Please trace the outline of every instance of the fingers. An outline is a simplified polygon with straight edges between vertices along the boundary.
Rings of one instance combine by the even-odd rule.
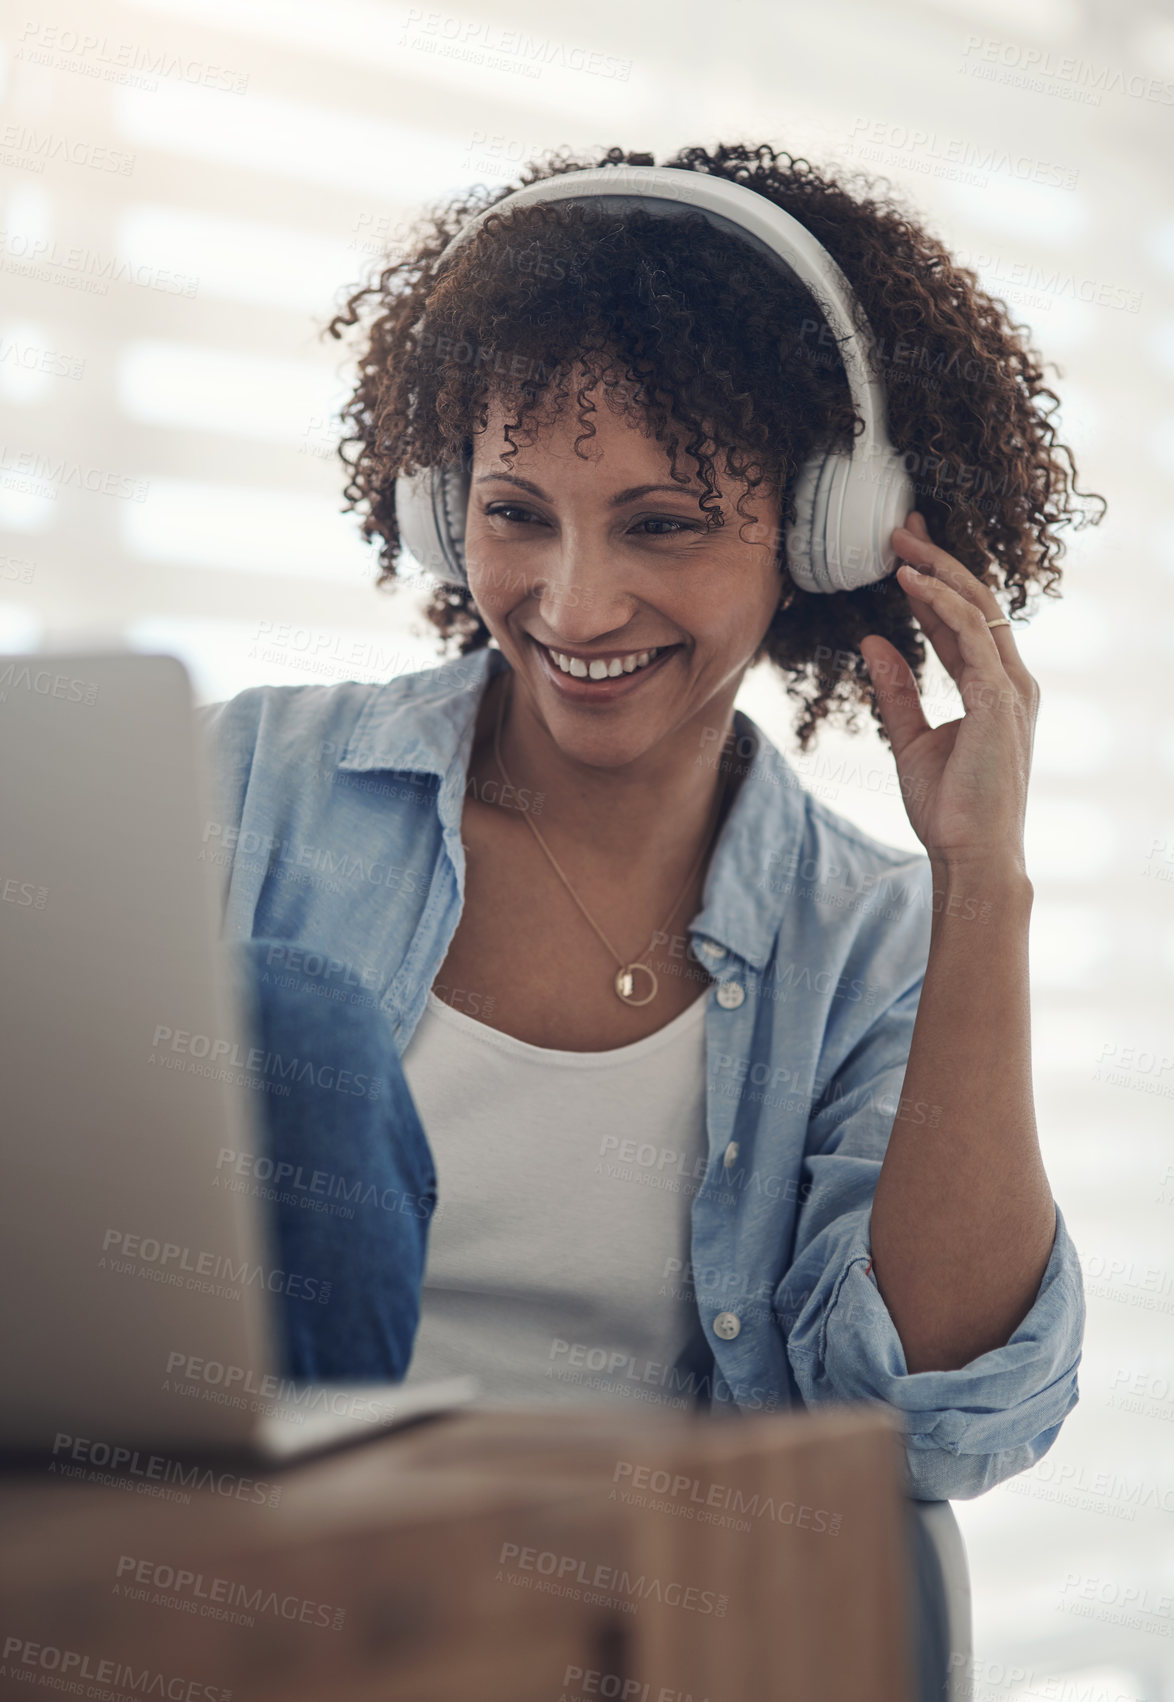
[[[919,573],[916,568],[903,564],[898,570],[898,580],[914,600],[918,613],[923,605],[928,607],[951,632],[962,667],[951,666],[949,658],[932,632],[928,635],[957,684],[961,685],[960,676],[968,666],[980,671],[988,671],[1001,660],[994,637],[978,607],[929,571]]]
[[[964,709],[1009,704],[1033,722],[1039,699],[1039,686],[1020,659],[1010,627],[989,628],[987,621],[1003,617],[993,589],[969,572],[956,558],[931,540],[924,517],[916,509],[907,516],[908,525],[894,529],[891,539],[902,562],[895,577],[924,633],[962,696]],[[870,675],[894,750],[928,727],[912,672],[893,646],[878,635],[870,635],[866,642],[879,647]],[[924,570],[916,573],[908,562]]]
[[[907,518],[910,524],[894,529],[892,541],[902,559],[930,570],[936,579],[979,608],[985,618],[1000,618],[1003,613],[992,588],[970,572],[954,557],[930,538],[924,517],[915,509]],[[997,631],[1005,633],[1014,641],[1009,628],[1001,628]]]
[[[898,581],[910,596],[913,608],[942,661],[956,682],[963,663],[980,668],[997,660],[1025,685],[1028,679],[1010,627],[989,628],[987,620],[1003,618],[1003,612],[991,587],[979,580],[945,550],[931,541],[923,515],[913,510],[906,527],[895,528],[891,539],[901,558],[927,571],[928,580],[899,568]]]
[[[962,663],[955,638],[950,628],[929,605],[926,599],[910,596],[911,611],[951,677],[956,680]],[[926,553],[901,542],[909,533],[921,544],[933,547],[924,518],[917,510],[908,515],[908,527],[896,529],[892,535],[893,543],[902,559],[911,559],[919,563],[926,562]],[[902,590],[906,589],[899,573],[896,580]]]
[[[911,740],[931,728],[925,716],[914,674],[906,661],[889,641],[877,633],[863,639],[860,646],[895,759]]]

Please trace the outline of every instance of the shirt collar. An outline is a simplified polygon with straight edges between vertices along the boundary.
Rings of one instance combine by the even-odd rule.
[[[448,775],[459,756],[462,760],[461,776],[467,767],[477,709],[489,677],[507,664],[501,651],[486,647],[374,687],[337,766],[346,771],[391,770]]]
[[[690,932],[715,943],[761,971],[772,952],[787,898],[769,878],[770,858],[797,844],[804,831],[808,797],[791,765],[749,716],[735,709],[734,724],[735,750],[750,763],[712,853],[700,911],[691,921]],[[459,812],[478,707],[490,678],[508,664],[500,649],[485,647],[373,689],[337,766],[353,773],[379,769],[437,774],[441,779],[440,808],[447,827],[459,829]]]

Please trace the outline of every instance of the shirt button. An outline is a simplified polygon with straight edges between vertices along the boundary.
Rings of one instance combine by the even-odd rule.
[[[713,1326],[714,1331],[721,1339],[733,1339],[740,1333],[741,1325],[739,1318],[735,1314],[728,1312],[723,1312],[714,1319]]]
[[[724,949],[719,945],[711,941],[704,940],[699,942],[699,949],[708,956],[715,958],[723,955]]]
[[[735,982],[727,981],[719,984],[716,995],[718,1003],[724,1008],[731,1009],[739,1007],[744,1000],[745,994],[743,987]]]
[[[724,1153],[723,1164],[726,1169],[731,1168],[736,1161],[739,1151],[739,1144],[735,1141],[731,1141],[728,1145]]]

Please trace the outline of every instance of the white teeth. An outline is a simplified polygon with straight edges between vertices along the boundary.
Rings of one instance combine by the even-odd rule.
[[[550,650],[546,650],[560,670],[575,677],[597,680],[635,671],[646,666],[662,652],[659,647],[621,658],[616,657],[607,662],[595,658],[588,664],[581,659]]]

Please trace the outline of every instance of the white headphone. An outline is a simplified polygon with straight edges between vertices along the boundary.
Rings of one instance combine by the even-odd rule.
[[[852,399],[865,427],[851,449],[816,453],[800,468],[795,483],[796,520],[785,529],[788,571],[803,590],[818,593],[847,592],[885,578],[898,564],[889,536],[914,506],[914,487],[902,460],[887,436],[885,394],[871,330],[844,274],[829,253],[799,221],[753,190],[722,178],[675,168],[624,166],[568,172],[530,184],[479,213],[458,231],[441,255],[442,262],[491,214],[536,202],[589,200],[609,210],[639,209],[662,214],[699,210],[711,223],[769,253],[807,287],[837,338]],[[460,462],[397,477],[394,492],[400,541],[420,566],[444,581],[468,588],[463,543],[471,477]]]

